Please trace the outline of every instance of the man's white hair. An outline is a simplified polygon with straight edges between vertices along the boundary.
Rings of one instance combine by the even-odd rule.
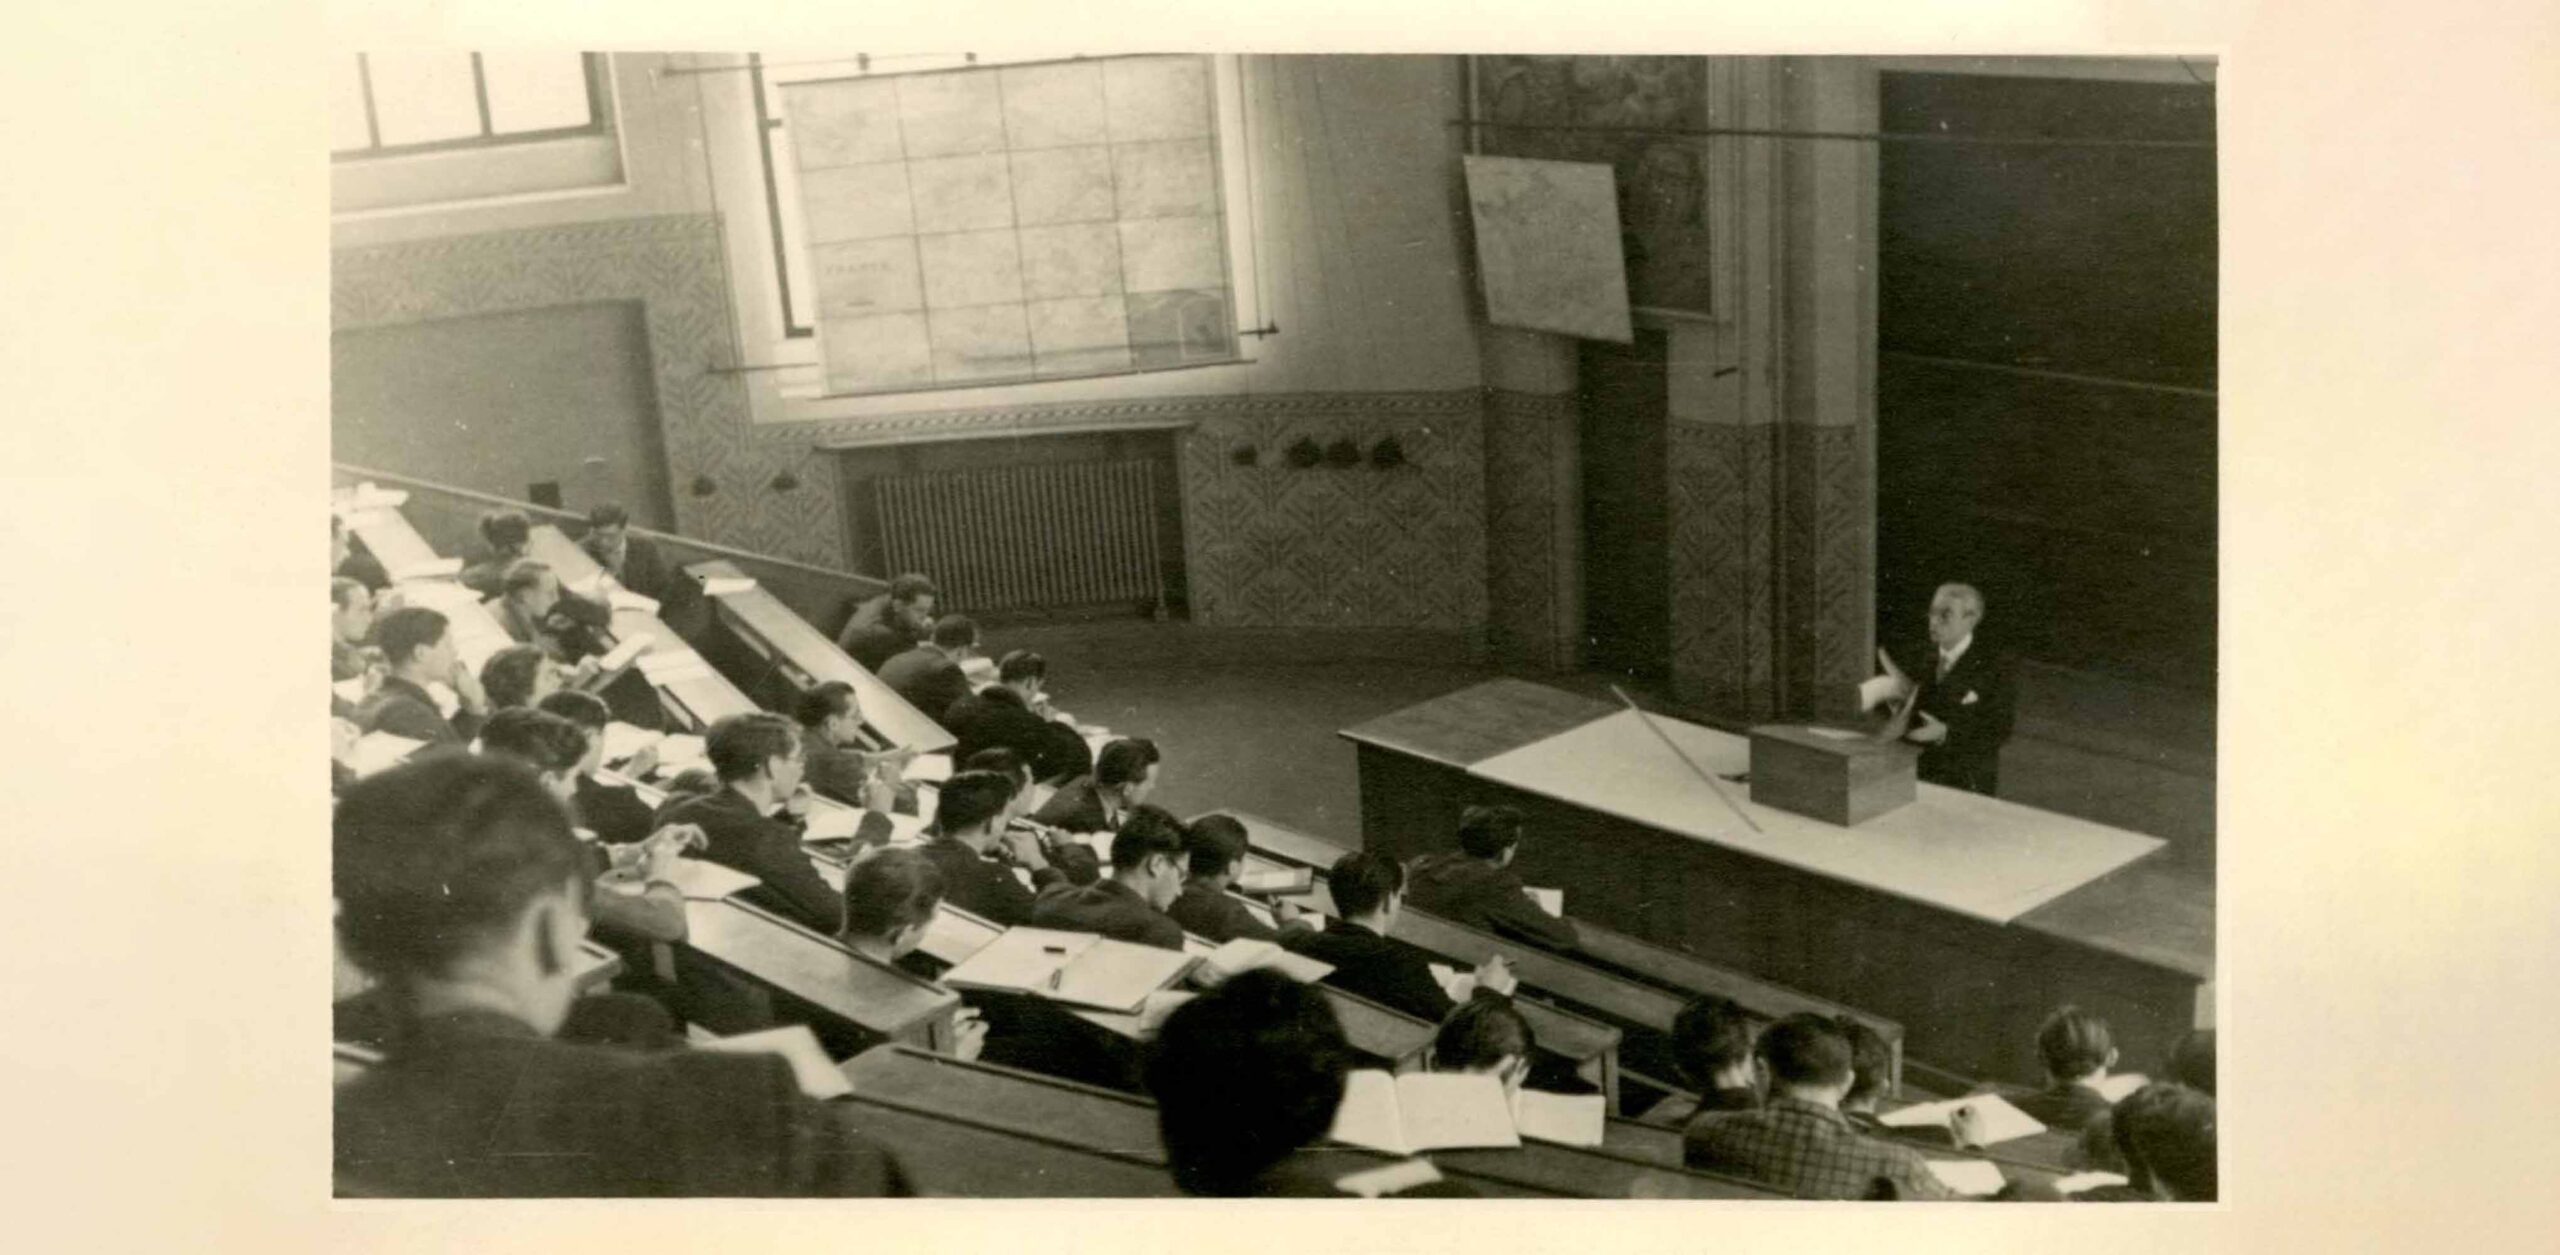
[[[1951,597],[1970,603],[1978,618],[1987,610],[1987,603],[1978,589],[1968,584],[1951,582],[1938,586],[1931,601]]]

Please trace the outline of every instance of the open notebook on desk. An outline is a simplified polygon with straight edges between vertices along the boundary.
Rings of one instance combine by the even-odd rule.
[[[1416,1072],[1400,1074],[1364,1069],[1350,1072],[1329,1135],[1332,1140],[1394,1154],[1410,1155],[1440,1149],[1516,1147],[1520,1144],[1516,1121],[1500,1080],[1490,1075]]]
[[[1979,1142],[1985,1146],[2045,1132],[2046,1126],[1995,1093],[1980,1093],[1939,1101],[1915,1104],[1880,1114],[1879,1122],[1890,1128],[1950,1128],[1954,1111],[1968,1107],[1973,1109],[1980,1122]]]
[[[1124,1014],[1139,1013],[1149,996],[1172,985],[1197,961],[1189,954],[1117,941],[1092,934],[1016,926],[947,971],[942,982],[954,988],[1028,994],[1071,1005]]]

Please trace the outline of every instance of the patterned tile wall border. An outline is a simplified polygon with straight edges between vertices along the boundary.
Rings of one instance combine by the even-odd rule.
[[[1569,540],[1558,528],[1559,494],[1553,470],[1573,432],[1578,412],[1573,395],[1539,395],[1492,388],[1486,394],[1485,444],[1488,646],[1496,664],[1540,669],[1570,665],[1569,643],[1557,633],[1559,598],[1570,594],[1557,585],[1568,558],[1561,549]]]
[[[1727,717],[1759,721],[1775,714],[1774,600],[1777,592],[1770,521],[1774,504],[1777,429],[1768,425],[1673,423],[1669,425],[1671,627],[1673,686],[1679,700]]]

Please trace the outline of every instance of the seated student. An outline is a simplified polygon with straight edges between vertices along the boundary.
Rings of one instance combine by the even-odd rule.
[[[931,860],[913,849],[880,846],[859,856],[848,869],[844,893],[844,926],[839,938],[853,951],[883,964],[897,965],[921,944],[944,897],[944,879]],[[979,1058],[986,1040],[986,1024],[973,1009],[963,1008],[956,1014],[954,1055],[966,1061]]]
[[[1431,954],[1387,935],[1402,905],[1404,882],[1402,866],[1384,854],[1361,851],[1344,855],[1329,873],[1327,886],[1341,917],[1327,921],[1322,931],[1290,932],[1281,937],[1284,946],[1335,967],[1324,981],[1391,1008],[1438,1023],[1458,1005],[1431,974]],[[1517,985],[1501,955],[1494,955],[1475,969],[1476,989],[1509,995]]]
[[[391,583],[387,570],[347,530],[343,520],[333,512],[331,516],[331,569],[333,576],[355,579],[370,591],[378,593],[390,587]]]
[[[1536,1040],[1528,1023],[1508,998],[1475,998],[1455,1009],[1437,1030],[1430,1052],[1429,1071],[1486,1074],[1499,1078],[1507,1093],[1516,1094],[1528,1074]]]
[[[722,788],[709,796],[670,798],[657,815],[658,824],[696,824],[708,837],[704,858],[757,877],[763,883],[743,896],[830,936],[841,928],[839,897],[818,874],[802,846],[800,818],[806,812],[811,794],[801,782],[804,761],[799,729],[788,719],[764,711],[725,717],[713,725],[706,736],[706,754]]]
[[[1771,1081],[1766,1105],[1754,1110],[1707,1112],[1696,1117],[1685,1131],[1685,1159],[1690,1167],[1745,1177],[1804,1198],[1854,1200],[1881,1196],[1917,1200],[1947,1200],[1959,1197],[1934,1176],[1916,1149],[1862,1135],[1837,1108],[1855,1079],[1851,1043],[1828,1017],[1802,1012],[1780,1020],[1761,1035],[1758,1052]]]
[[[576,948],[587,927],[591,877],[561,807],[523,767],[456,753],[401,765],[352,786],[334,813],[333,861],[340,938],[349,957],[394,990],[402,1021],[381,1062],[335,1091],[334,1174],[340,1196],[504,1197],[905,1195],[912,1192],[896,1157],[850,1130],[840,1113],[802,1094],[787,1063],[776,1057],[676,1050],[645,1053],[551,1040],[575,1001]]]
[[[921,643],[932,626],[939,591],[928,577],[910,572],[893,578],[886,591],[858,605],[837,640],[840,647],[864,668],[876,674],[890,658]]]
[[[1145,802],[1154,792],[1160,780],[1160,754],[1153,741],[1143,738],[1120,738],[1107,743],[1097,757],[1093,774],[1059,789],[1033,817],[1040,822],[1063,831],[1081,833],[1116,831],[1122,817],[1132,808]]]
[[[515,645],[497,651],[483,662],[478,678],[492,708],[529,707],[563,689],[564,676],[560,668],[539,646]]]
[[[1159,808],[1143,805],[1132,812],[1113,841],[1109,874],[1092,885],[1053,884],[1039,894],[1029,922],[1043,928],[1098,933],[1118,940],[1179,951],[1184,945],[1183,929],[1165,910],[1183,890],[1184,831],[1179,821]]]
[[[582,842],[598,884],[588,906],[600,932],[612,940],[681,941],[687,933],[683,892],[672,880],[674,859],[701,837],[698,830],[673,825],[654,834],[643,833],[642,844]],[[494,711],[480,734],[481,753],[516,762],[537,772],[543,786],[565,805],[573,801],[580,772],[591,746],[585,734],[565,717],[519,705]]]
[[[361,652],[365,645],[374,620],[373,596],[370,590],[359,580],[341,576],[331,580],[333,607],[331,620],[332,682],[354,679],[364,674]]]
[[[562,588],[551,567],[535,559],[520,559],[507,565],[500,579],[500,594],[486,603],[494,620],[516,641],[538,645],[550,656],[565,663],[583,660],[607,651],[603,635],[611,624],[611,609],[606,603],[585,598]]]
[[[1462,813],[1458,830],[1459,851],[1428,854],[1416,859],[1410,870],[1409,902],[1415,907],[1471,927],[1523,938],[1554,949],[1569,949],[1577,943],[1572,922],[1549,914],[1529,897],[1520,875],[1510,867],[1520,844],[1522,813],[1510,806],[1470,806]]]
[[[1753,1018],[1740,1004],[1719,995],[1705,994],[1690,1000],[1675,1016],[1669,1033],[1672,1062],[1680,1080],[1700,1093],[1699,1099],[1669,1098],[1647,1111],[1641,1122],[1668,1127],[1684,1127],[1695,1115],[1712,1111],[1753,1110],[1763,1101],[1754,1065],[1756,1030]]]
[[[459,582],[485,598],[500,596],[505,572],[511,564],[526,557],[530,542],[531,521],[522,512],[510,509],[486,511],[477,522],[477,528],[487,551],[459,574]]]
[[[2020,1110],[2054,1129],[2077,1132],[2107,1111],[2112,1103],[2099,1089],[2119,1056],[2106,1021],[2068,1004],[2051,1014],[2037,1032],[2037,1048],[2050,1082],[2042,1091],[2005,1093]]]
[[[845,681],[825,681],[804,692],[795,705],[793,714],[802,727],[808,762],[807,781],[816,792],[848,806],[878,811],[915,810],[914,790],[902,781],[899,767],[915,755],[910,747],[875,753],[864,750],[864,716],[854,687]]]
[[[2218,1165],[2215,1099],[2210,1095],[2176,1082],[2154,1082],[2126,1097],[2113,1108],[2111,1117],[2130,1192],[2161,1201],[2210,1202],[2218,1200]]]
[[[2173,1048],[2166,1069],[2167,1079],[2212,1097],[2216,1091],[2215,1058],[2215,1029],[2196,1029],[2185,1034]],[[2125,1165],[2119,1150],[2110,1113],[2102,1113],[2084,1125],[2078,1158],[2084,1168],[2123,1173]]]
[[[1001,847],[1012,862],[1030,873],[1035,888],[1061,882],[1062,876],[1048,865],[1035,840],[1028,833],[1007,833],[1001,826],[1008,804],[1016,794],[1016,782],[991,772],[963,771],[942,783],[932,837],[920,849],[944,876],[950,903],[1005,927],[1030,923],[1035,902],[1033,890],[1024,886],[1007,863],[997,861],[992,854]]]
[[[1211,1197],[1348,1197],[1335,1178],[1297,1155],[1328,1132],[1355,1059],[1329,1003],[1316,991],[1271,970],[1246,971],[1175,1009],[1162,1026],[1145,1065],[1145,1082],[1157,1105],[1160,1134],[1175,1181],[1186,1194]],[[1469,1196],[1464,1188],[1442,1182],[1401,1192],[1407,1196]]]
[[[622,588],[668,604],[699,588],[690,578],[682,578],[668,565],[652,542],[630,534],[628,512],[619,504],[607,503],[594,506],[588,513],[588,529],[577,543]]]
[[[993,772],[1014,783],[1015,792],[1008,801],[996,831],[1003,833],[1025,832],[1035,840],[1045,861],[1070,884],[1081,886],[1096,883],[1102,870],[1096,852],[1088,845],[1028,818],[1035,792],[1030,765],[1011,749],[995,748],[978,751],[959,763],[961,770]]]
[[[478,678],[461,662],[443,613],[423,607],[403,607],[384,614],[375,624],[372,641],[382,650],[389,672],[378,690],[360,706],[356,722],[367,732],[380,731],[436,745],[465,745],[475,736],[490,707]],[[459,699],[459,709],[448,721],[427,687],[435,682],[449,686]]]
[[[587,738],[587,750],[578,767],[571,806],[577,823],[596,833],[599,839],[610,844],[621,844],[642,839],[652,831],[652,809],[631,785],[605,782],[596,774],[603,765],[604,739],[612,715],[604,700],[589,693],[562,689],[538,699],[537,708],[565,718],[577,725]],[[633,773],[644,774],[648,766],[635,755]],[[641,751],[654,761],[654,749]]]
[[[1279,941],[1284,931],[1311,931],[1312,925],[1288,902],[1274,902],[1271,906],[1277,927],[1267,926],[1229,892],[1248,849],[1248,838],[1242,824],[1229,815],[1211,814],[1192,822],[1186,830],[1187,878],[1167,913],[1185,930],[1218,944],[1239,938]]]
[[[714,796],[723,789],[715,770],[706,764],[689,767],[663,782],[660,787],[667,803],[686,798]]]
[[[1046,662],[1041,654],[1025,650],[1007,652],[997,664],[998,682],[952,703],[938,719],[957,740],[952,756],[961,762],[990,747],[1008,749],[1024,757],[1039,782],[1060,784],[1092,771],[1092,752],[1074,728],[1051,717],[1045,696]]]
[[[1853,1082],[1840,1102],[1840,1112],[1862,1131],[1882,1136],[1887,1127],[1881,1123],[1879,1109],[1891,1081],[1891,1046],[1874,1028],[1851,1016],[1834,1016],[1835,1023],[1851,1046]]]
[[[879,679],[929,718],[939,722],[953,704],[970,694],[970,684],[960,665],[976,651],[980,636],[974,622],[965,616],[951,615],[934,624],[930,643],[914,646],[891,657],[876,670]]]

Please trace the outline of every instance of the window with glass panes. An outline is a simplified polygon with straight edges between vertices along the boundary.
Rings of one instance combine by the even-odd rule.
[[[332,154],[338,161],[598,134],[606,128],[601,56],[580,53],[404,51],[359,53],[336,60],[333,85]]]

